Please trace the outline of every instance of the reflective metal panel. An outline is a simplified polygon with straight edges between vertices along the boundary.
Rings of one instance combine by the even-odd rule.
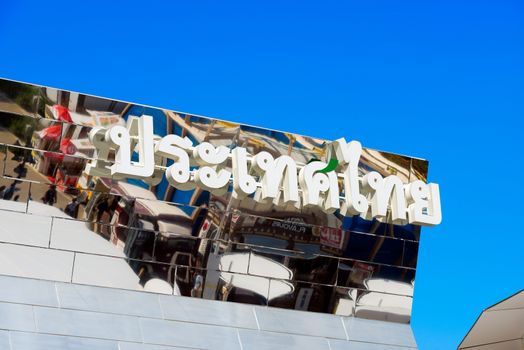
[[[44,247],[48,247],[49,243],[51,228],[52,218],[44,216],[30,215],[22,213],[0,210],[0,222],[2,223],[0,227],[0,241],[19,244]]]
[[[75,187],[79,180],[87,163],[86,159],[55,152],[39,151],[27,148],[11,146],[7,146],[6,151],[6,160],[4,170],[4,176],[16,178],[42,183],[47,183],[70,187]]]
[[[30,115],[34,116],[39,114],[42,115],[43,107],[41,92],[41,88],[37,86],[1,79],[0,80],[0,111],[24,115]]]
[[[266,305],[272,296],[270,292],[270,279],[262,277],[243,274],[239,274],[208,270],[206,280],[206,289],[204,293],[204,298],[226,301],[230,301],[258,305]],[[211,284],[210,289],[207,288],[207,283]],[[216,285],[215,289],[212,285]]]
[[[272,279],[270,284],[269,293],[269,306],[290,309],[328,313],[332,313],[332,301],[334,290],[334,286],[329,286],[317,284],[301,282],[291,282],[284,280],[280,280]]]
[[[0,274],[40,279],[69,282],[71,281],[71,273],[73,266],[74,253],[49,249],[19,245],[14,244],[0,243],[0,252],[3,262],[0,266]]]
[[[160,264],[148,261],[139,261],[113,257],[80,253],[76,253],[75,258],[72,282],[76,283],[127,289],[160,293],[167,294],[173,294],[173,285],[170,271],[174,271],[174,268],[164,264]]]
[[[411,241],[405,241],[404,244],[404,251],[403,266],[405,266],[411,268],[416,268],[417,264],[419,248],[419,242]]]
[[[87,137],[92,128],[124,125],[130,116],[151,115],[154,120],[154,133],[160,137],[171,134],[187,137],[195,144],[205,142],[230,148],[241,145],[253,154],[265,150],[275,157],[289,154],[299,165],[315,160],[328,160],[325,140],[162,109],[147,107],[56,89],[0,80],[0,214],[6,223],[0,239],[14,245],[0,245],[11,263],[0,272],[79,283],[277,307],[402,322],[409,321],[421,227],[409,225],[401,226],[379,221],[341,215],[310,208],[278,207],[271,203],[260,203],[249,197],[239,200],[230,194],[214,195],[200,189],[181,191],[169,185],[160,166],[154,175],[163,177],[152,185],[141,180],[87,175],[85,168],[90,160],[101,159]],[[405,183],[416,179],[427,180],[428,161],[364,148],[359,167],[360,175],[376,170],[383,176],[396,175]],[[112,150],[103,160],[112,163],[115,155]],[[24,270],[18,273],[15,265],[20,263]],[[32,250],[31,245],[50,249]],[[227,169],[232,166],[229,160],[224,165]],[[43,265],[32,268],[30,264]]]
[[[25,147],[47,151],[61,152],[62,146],[62,137],[63,125],[67,125],[60,122],[48,119],[36,118],[29,116],[5,113],[0,112],[0,142],[9,145]]]
[[[35,182],[30,182],[30,199],[28,203],[28,213],[54,217],[61,217],[71,219],[78,219],[86,221],[96,221],[89,218],[87,207],[90,198],[93,198],[93,191],[89,191],[80,189],[58,186],[51,184]]]
[[[30,184],[13,178],[6,178],[0,177],[0,209],[5,210],[11,211],[26,212],[27,203],[29,196],[29,188]]]
[[[366,290],[370,290],[390,293],[394,294],[413,295],[413,283],[415,275],[415,270],[393,266],[381,265],[373,263],[359,261],[345,260],[340,260],[337,281],[337,285],[343,287],[351,287]]]
[[[96,254],[120,257],[139,257],[145,260],[152,260],[153,252],[155,237],[155,233],[150,231],[131,232],[125,228],[94,223],[90,223],[74,220],[58,218],[54,218],[51,233],[50,247],[53,248]]]
[[[410,179],[411,158],[406,156],[399,155],[370,149],[364,149],[361,158],[360,165],[362,173],[365,174],[371,171],[375,171],[379,173],[384,177],[391,175],[397,175],[404,183],[408,183]]]
[[[414,158],[412,160],[411,166],[410,177],[410,181],[421,180],[425,182],[427,181],[427,177],[429,164],[427,160],[426,160]]]
[[[412,296],[390,294],[372,291],[359,291],[356,302],[355,311],[355,316],[357,317],[376,320],[397,322],[402,323],[409,323],[411,318],[412,300]]]
[[[251,253],[249,261],[249,272],[250,274],[293,281],[308,282],[323,284],[334,285],[336,281],[336,273],[338,266],[338,259],[325,256],[298,256],[285,251],[272,250],[265,248],[256,248],[254,245],[251,249]]]
[[[354,316],[357,297],[359,292],[358,289],[337,287],[334,289],[333,310],[333,314],[344,316]]]

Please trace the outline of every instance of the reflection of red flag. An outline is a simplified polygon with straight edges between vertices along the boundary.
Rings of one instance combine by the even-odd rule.
[[[43,154],[45,158],[57,160],[58,162],[62,162],[64,159],[64,154],[60,153],[50,152],[44,152]]]
[[[72,155],[76,153],[77,151],[77,149],[75,145],[71,142],[69,138],[65,138],[61,140],[60,145],[60,151],[65,154],[70,155]]]
[[[57,118],[58,120],[67,122],[72,123],[72,121],[68,108],[65,107],[60,105],[54,105],[53,107],[56,112]]]
[[[60,138],[62,130],[61,131],[61,126],[59,123],[58,125],[54,125],[41,130],[40,135],[42,139],[47,141],[56,140]]]

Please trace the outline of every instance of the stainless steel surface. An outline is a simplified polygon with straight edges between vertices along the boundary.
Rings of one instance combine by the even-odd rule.
[[[70,252],[48,249],[12,244],[0,243],[0,255],[3,261],[0,265],[0,274],[58,281],[70,282],[73,266],[74,253]]]
[[[12,212],[0,210],[0,221],[2,224],[0,227],[0,241],[3,242],[16,243],[24,245],[43,247],[47,248],[49,244],[49,238],[51,230],[51,226],[53,218],[44,216],[29,216],[25,214],[16,212]]]
[[[167,185],[165,178],[155,187],[138,180],[88,176],[83,172],[88,161],[99,157],[86,136],[93,127],[123,123],[129,116],[152,115],[155,121],[155,134],[188,136],[194,143],[207,142],[228,147],[243,146],[253,153],[266,151],[274,156],[289,155],[302,164],[314,159],[326,160],[325,140],[111,100],[60,90],[0,80],[0,259],[0,274],[63,282],[30,282],[0,275],[0,301],[8,314],[20,311],[19,318],[0,322],[0,328],[45,333],[25,337],[10,331],[11,350],[41,348],[45,343],[66,346],[80,337],[86,342],[74,343],[77,347],[156,350],[160,346],[183,346],[193,348],[231,348],[262,349],[277,343],[293,348],[328,348],[327,338],[333,339],[332,350],[343,344],[359,349],[363,342],[416,347],[409,326],[421,227],[409,225],[401,226],[310,209],[283,208],[256,202],[250,198],[235,200],[229,193],[219,196],[197,189],[184,192]],[[374,170],[385,176],[395,174],[405,182],[427,178],[427,161],[365,148],[359,167],[361,174]],[[28,322],[33,306],[7,303],[33,304],[38,329]],[[207,343],[198,337],[203,333],[212,334]],[[115,155],[109,154],[105,161],[112,162]],[[0,332],[0,345],[6,335]]]

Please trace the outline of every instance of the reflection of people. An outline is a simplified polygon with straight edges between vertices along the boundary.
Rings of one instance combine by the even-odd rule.
[[[203,275],[199,273],[197,273],[194,278],[194,285],[191,291],[191,296],[194,297],[200,298],[202,296],[203,286]]]
[[[233,286],[231,283],[226,283],[222,285],[219,292],[220,300],[224,301],[228,301],[231,293],[232,292],[234,287]],[[234,299],[234,295],[232,295],[232,300]]]
[[[86,191],[81,191],[79,195],[77,196],[77,200],[79,204],[83,204],[85,207],[87,204],[89,199],[88,196],[88,192]]]
[[[3,199],[7,200],[11,200],[11,199],[16,191],[20,191],[18,190],[20,189],[16,188],[17,181],[15,180],[5,191],[3,197]]]
[[[44,204],[53,205],[56,203],[56,199],[57,195],[56,187],[55,185],[51,185],[48,190],[44,193],[44,195],[41,199]]]
[[[68,203],[64,209],[64,212],[68,215],[74,218],[76,218],[78,213],[79,205],[78,201],[77,203],[77,199],[76,197],[72,199],[70,203]]]
[[[25,166],[25,159],[24,161],[18,164],[13,170],[14,172],[18,174],[18,176],[16,177],[21,178],[26,177],[27,173],[27,169]]]
[[[96,221],[99,222],[110,222],[111,210],[114,203],[114,196],[104,196],[102,200],[97,204],[96,209],[97,212],[96,217]],[[108,214],[104,216],[104,214]]]

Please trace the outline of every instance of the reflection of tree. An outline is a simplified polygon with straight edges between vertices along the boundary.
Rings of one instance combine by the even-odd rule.
[[[41,91],[39,87],[27,84],[24,84],[11,81],[4,80],[0,80],[0,91],[4,92],[5,94],[17,104],[26,110],[32,112],[36,112],[41,115],[43,115],[44,109],[44,103],[39,103],[37,104],[35,100],[35,96],[38,98],[45,98],[40,92]],[[34,107],[38,105],[38,110]]]
[[[32,135],[32,131],[36,128],[38,123],[38,119],[32,118],[23,118],[16,114],[0,112],[0,118],[2,127],[8,130],[22,141],[21,146],[29,146],[31,139]]]

